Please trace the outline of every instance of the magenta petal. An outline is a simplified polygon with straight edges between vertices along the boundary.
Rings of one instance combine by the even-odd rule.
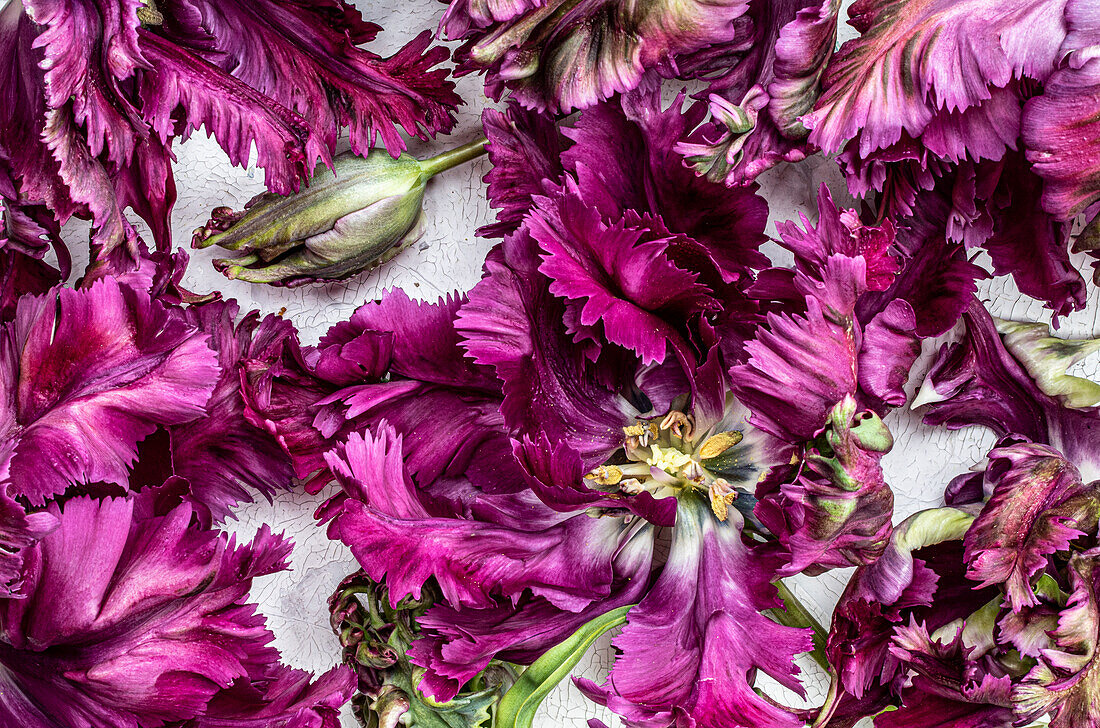
[[[830,154],[839,151],[846,141],[858,135],[860,156],[895,144],[905,132],[916,139],[938,110],[965,109],[991,97],[990,87],[1003,87],[1023,74],[1042,81],[1053,67],[1065,33],[1062,17],[1067,0],[1016,0],[1007,4],[978,0],[952,3],[863,0],[850,8],[851,22],[862,35],[842,45],[825,74],[824,91],[807,123],[812,129],[809,140]]]
[[[595,210],[584,205],[576,195],[576,189],[568,189],[554,207],[542,206],[526,221],[532,235],[544,252],[539,270],[550,279],[549,292],[568,301],[580,301],[579,323],[589,327],[599,323],[606,339],[636,353],[644,365],[664,361],[669,344],[676,347],[681,337],[670,321],[716,309],[718,305],[705,287],[696,283],[697,275],[679,268],[670,261],[667,252],[669,240],[647,240],[644,231],[627,227],[621,223],[605,225]]]
[[[517,601],[525,589],[560,608],[575,612],[607,594],[611,578],[610,563],[621,526],[616,519],[598,519],[582,514],[569,518],[562,516],[541,530],[520,530],[462,518],[430,518],[404,470],[401,439],[387,425],[376,436],[353,434],[343,450],[335,450],[326,456],[349,498],[335,501],[320,511],[322,517],[332,519],[328,527],[329,537],[347,543],[373,581],[385,579],[395,604],[407,593],[419,598],[424,581],[434,575],[449,603],[484,608],[492,605],[492,594]]]
[[[1028,100],[1024,110],[1022,133],[1028,159],[1034,166],[1035,172],[1045,180],[1042,202],[1045,209],[1060,220],[1069,220],[1098,199],[1096,180],[1100,163],[1100,147],[1095,142],[1100,126],[1100,61],[1092,56],[1092,47],[1096,42],[1096,29],[1099,25],[1095,8],[1088,2],[1072,1],[1067,4],[1065,16],[1069,26],[1069,33],[1061,49],[1068,61],[1052,73],[1043,86],[1043,93]]]
[[[215,353],[207,345],[205,336],[145,294],[106,279],[85,290],[59,289],[47,296],[21,299],[15,320],[4,331],[5,370],[10,386],[5,426],[14,446],[9,465],[12,492],[38,504],[66,489],[67,485],[103,481],[124,485],[139,442],[159,425],[175,425],[201,417],[219,375]]]
[[[0,596],[9,598],[22,596],[22,572],[24,551],[34,544],[57,527],[58,520],[54,514],[45,511],[29,514],[5,492],[0,489]]]
[[[185,309],[187,320],[199,330],[210,335],[209,344],[217,352],[222,371],[201,419],[187,424],[169,428],[173,474],[186,479],[196,504],[209,510],[214,520],[222,520],[236,503],[251,500],[257,492],[269,498],[272,494],[291,485],[293,474],[289,459],[269,433],[247,421],[241,390],[242,363],[253,355],[253,335],[261,325],[255,312],[234,323],[239,309],[235,302],[216,302]]]
[[[730,369],[731,388],[752,413],[750,422],[786,442],[793,444],[811,439],[821,426],[829,410],[846,395],[857,390],[856,358],[859,347],[859,333],[829,321],[823,314],[821,305],[816,298],[809,298],[805,317],[769,314],[767,326],[745,347],[750,356],[747,362]]]
[[[260,690],[278,673],[278,653],[269,646],[272,636],[246,597],[253,578],[285,567],[290,544],[262,529],[251,544],[237,546],[223,534],[196,527],[191,509],[185,505],[161,514],[151,512],[146,501],[77,498],[49,509],[61,525],[32,548],[24,569],[27,598],[0,603],[0,658],[6,687],[0,694],[0,718],[9,724],[49,727],[68,725],[112,728],[191,720],[208,714],[224,695],[252,683]]]

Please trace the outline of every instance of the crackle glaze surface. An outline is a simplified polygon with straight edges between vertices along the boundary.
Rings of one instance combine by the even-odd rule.
[[[193,291],[219,290],[239,301],[244,311],[255,307],[264,313],[284,311],[302,333],[303,343],[314,343],[330,325],[347,318],[358,306],[392,287],[401,287],[416,297],[433,300],[451,291],[470,289],[479,278],[482,259],[492,243],[475,236],[475,229],[494,218],[484,196],[487,160],[483,158],[445,173],[430,182],[425,203],[426,230],[421,240],[379,270],[346,282],[286,290],[226,280],[210,266],[215,250],[196,251],[184,283]],[[232,529],[249,538],[264,522],[295,540],[292,570],[258,580],[253,595],[267,617],[286,662],[319,673],[338,660],[338,643],[329,628],[326,599],[341,579],[357,567],[347,548],[331,541],[313,524],[312,513],[323,497],[294,492],[239,508]],[[953,477],[979,462],[995,440],[989,432],[976,429],[951,431],[923,426],[919,415],[902,408],[886,417],[897,444],[882,461],[897,501],[895,523],[916,510],[942,504],[943,486]],[[201,134],[176,147],[179,196],[172,221],[176,245],[188,245],[193,228],[204,223],[213,207],[224,204],[238,208],[263,189],[261,171],[233,168],[216,144]],[[838,201],[849,200],[832,162],[818,158],[800,164],[782,166],[762,176],[762,193],[771,206],[770,235],[775,233],[774,222],[814,214],[816,193],[822,181],[828,183]],[[359,0],[366,17],[386,28],[371,49],[384,54],[395,50],[425,28],[435,28],[445,7],[435,0],[386,0],[371,4]],[[585,700],[568,680],[544,702],[535,724],[537,728],[583,728],[589,718],[600,718],[613,728],[620,724],[610,712]],[[412,142],[411,151],[422,156],[475,139],[480,131],[480,113],[484,105],[479,77],[461,78],[458,90],[465,100],[455,133],[428,143]],[[1050,320],[1040,304],[1020,295],[1011,282],[1001,278],[984,282],[981,293],[996,315],[1015,320]],[[792,590],[826,623],[850,569],[818,577],[793,579]],[[802,664],[807,695],[806,703],[773,684],[768,692],[792,705],[820,705],[827,689],[827,676],[808,659]],[[1062,335],[1077,336],[1100,334],[1100,298],[1090,285],[1089,308],[1062,321]],[[613,657],[607,634],[580,664],[578,671],[593,678],[605,676]],[[942,340],[925,342],[924,353],[909,382],[912,393]],[[65,229],[74,254],[86,247],[87,227],[76,222]],[[1086,361],[1080,374],[1097,375],[1097,361]],[[780,249],[770,245],[768,252],[781,261]],[[356,724],[348,712],[343,719],[349,728]]]

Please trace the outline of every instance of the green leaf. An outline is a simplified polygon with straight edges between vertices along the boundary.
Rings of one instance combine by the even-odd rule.
[[[605,632],[626,622],[628,612],[633,604],[610,611],[586,623],[564,641],[548,651],[528,668],[501,700],[497,712],[496,728],[530,728],[537,708],[555,686],[573,669],[596,639]]]

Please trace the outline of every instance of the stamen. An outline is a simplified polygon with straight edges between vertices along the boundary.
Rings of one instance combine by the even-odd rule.
[[[589,473],[585,475],[585,479],[594,481],[598,485],[610,486],[618,484],[623,479],[623,472],[619,467],[612,465],[604,465],[598,467]]]
[[[619,483],[619,490],[626,495],[637,495],[643,492],[644,488],[640,480],[636,478],[629,478]]]
[[[706,440],[698,451],[699,457],[704,460],[714,458],[741,442],[743,438],[743,433],[739,431],[729,431],[716,434]]]
[[[694,429],[694,422],[691,416],[679,411],[675,410],[668,413],[660,424],[660,430],[671,430],[672,434],[681,440],[690,439]]]
[[[724,478],[719,478],[712,482],[709,488],[710,501],[712,510],[719,521],[723,522],[727,520],[729,506],[733,504],[736,499],[736,493],[732,486]]]

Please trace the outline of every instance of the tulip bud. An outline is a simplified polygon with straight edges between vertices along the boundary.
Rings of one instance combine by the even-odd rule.
[[[192,248],[216,246],[244,254],[237,258],[215,260],[213,264],[229,278],[282,286],[294,286],[321,280],[343,279],[385,263],[421,235],[422,204],[427,180],[435,174],[484,153],[484,138],[422,162],[405,153],[395,160],[383,149],[371,150],[364,158],[348,152],[336,157],[331,168],[321,167],[304,190],[287,196],[265,193],[251,200],[240,213],[224,207],[215,208],[208,223],[194,232]]]

